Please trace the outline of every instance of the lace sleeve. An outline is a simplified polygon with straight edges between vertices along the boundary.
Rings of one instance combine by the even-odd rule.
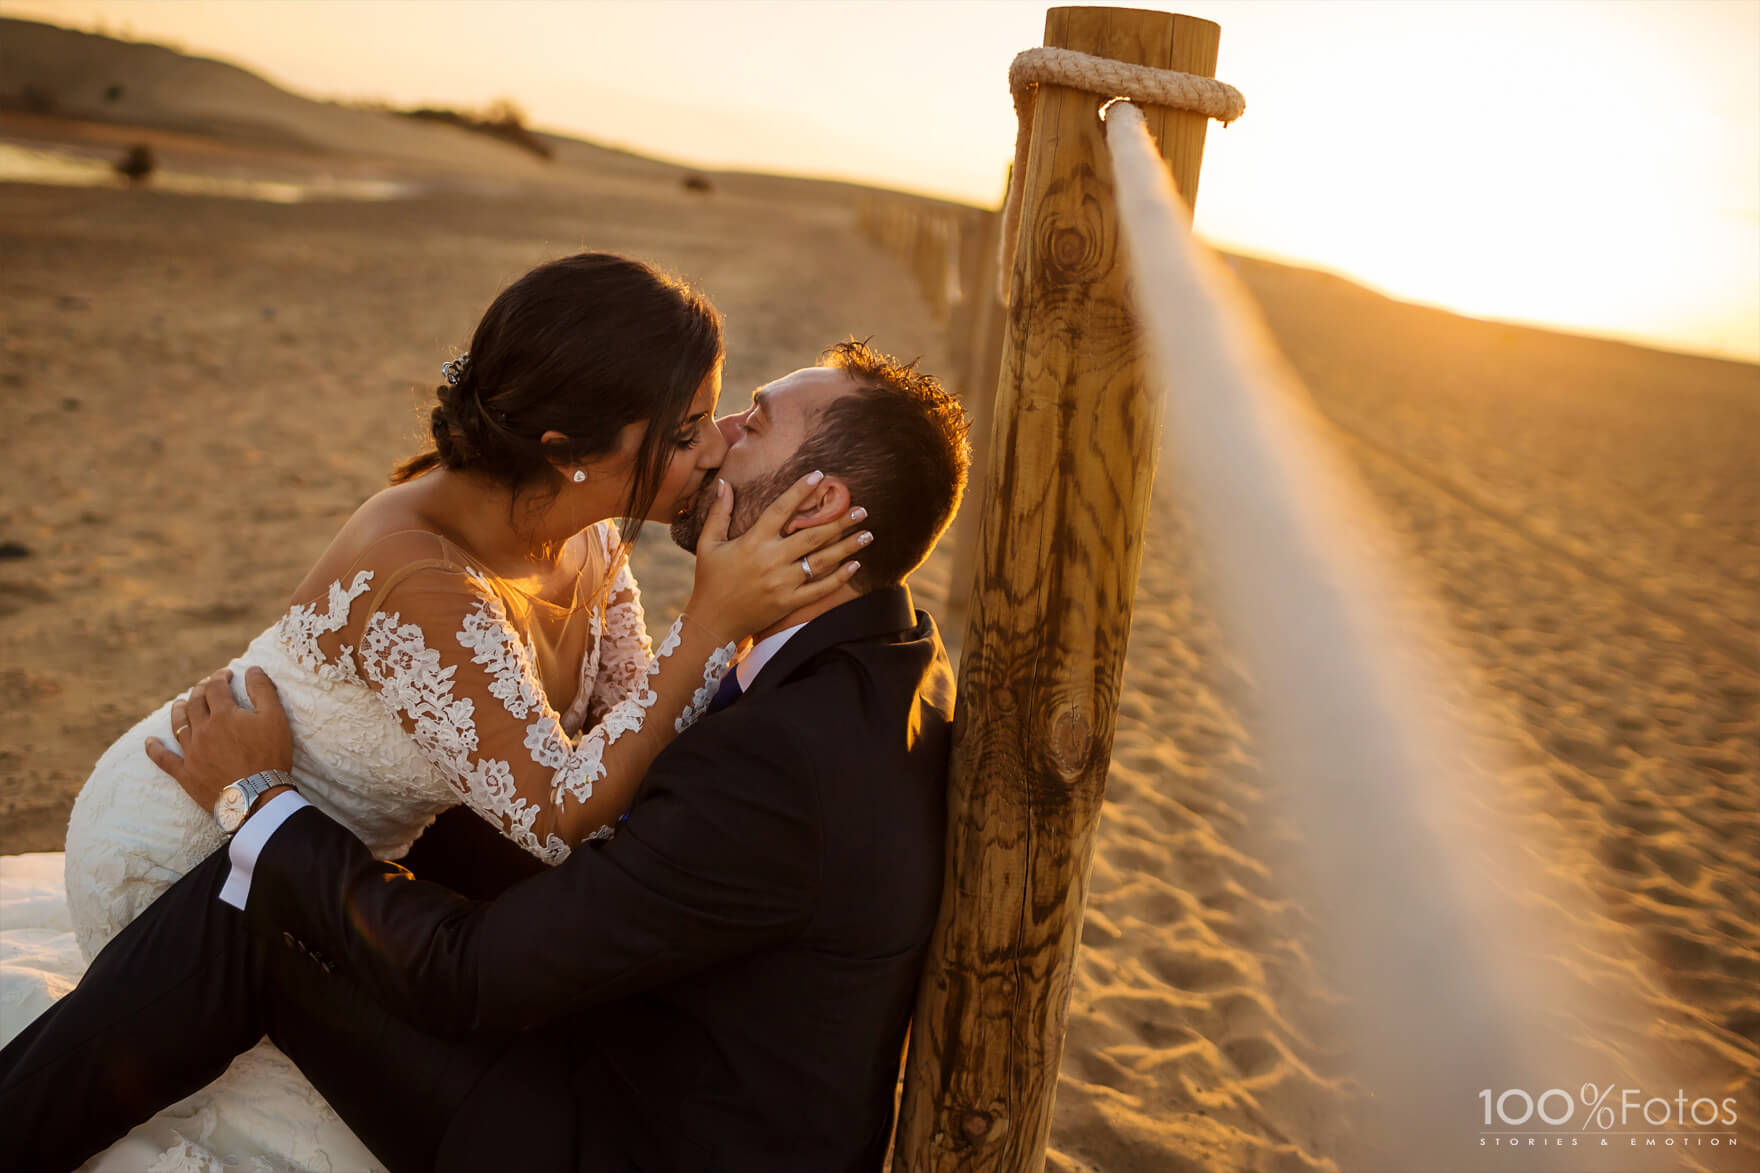
[[[598,673],[592,684],[588,723],[597,724],[610,709],[644,692],[654,657],[638,585],[627,563],[620,561],[603,611]],[[618,557],[614,540],[607,535],[601,548],[608,565]]]
[[[580,840],[604,835],[626,809],[647,766],[674,734],[678,717],[705,702],[733,654],[732,645],[716,648],[681,619],[640,677],[578,740],[570,740],[538,677],[536,653],[487,577],[470,567],[431,565],[405,571],[375,595],[351,645],[334,648],[336,655],[351,653],[359,676],[397,717],[427,760],[442,772],[463,801],[514,843],[546,862],[560,862]]]
[[[599,673],[593,684],[589,723],[598,723],[632,699],[639,699],[647,688],[647,681],[657,670],[657,659],[670,654],[682,630],[677,620],[663,640],[657,657],[649,638],[639,586],[626,561],[619,564],[604,609]],[[701,685],[673,723],[675,733],[681,733],[703,715],[733,657],[733,645],[726,645],[705,664]],[[619,557],[614,538],[607,536],[604,551],[607,560]]]

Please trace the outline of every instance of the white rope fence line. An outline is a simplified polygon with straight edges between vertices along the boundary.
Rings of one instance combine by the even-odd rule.
[[[1353,1030],[1360,1063],[1374,1090],[1382,1141],[1403,1170],[1459,1168],[1480,1129],[1477,1089],[1545,1088],[1591,1068],[1559,1022],[1558,1008],[1595,1005],[1604,1021],[1641,1022],[1634,1008],[1592,996],[1560,966],[1544,964],[1544,928],[1507,893],[1510,887],[1538,899],[1553,891],[1522,851],[1535,847],[1499,840],[1463,792],[1461,730],[1443,709],[1435,681],[1453,676],[1419,666],[1435,649],[1418,646],[1398,630],[1400,568],[1366,491],[1330,442],[1324,419],[1282,360],[1238,280],[1191,234],[1189,217],[1139,110],[1126,99],[1109,103],[1105,121],[1121,238],[1150,379],[1166,397],[1162,464],[1180,472],[1210,567],[1224,632],[1246,661],[1260,713],[1265,772],[1302,834],[1316,901],[1337,954],[1338,978],[1360,1012]],[[1079,54],[1038,50],[1010,74],[1118,95],[1120,73],[1088,68],[1075,83],[1058,71]],[[1004,231],[1005,256],[1016,238],[1031,103],[1026,100]],[[1122,66],[1135,92],[1190,94],[1186,74],[1140,85],[1149,70]],[[1622,1155],[1596,1154],[1612,1170],[1629,1165]]]
[[[1269,350],[1247,332],[1218,263],[1190,237],[1183,207],[1139,111],[1123,101],[1108,108],[1106,136],[1112,159],[1120,234],[1152,380],[1167,397],[1161,466],[1180,471],[1213,574],[1227,639],[1244,657],[1261,707],[1264,768],[1303,839],[1323,901],[1353,910],[1341,924],[1326,923],[1344,960],[1346,993],[1372,1008],[1373,1025],[1353,1031],[1378,1091],[1400,1098],[1399,1114],[1447,1122],[1446,1136],[1473,1122],[1471,1088],[1523,1086],[1543,1075],[1516,1057],[1515,1021],[1500,1021],[1500,1000],[1465,943],[1479,937],[1456,904],[1459,876],[1433,880],[1447,852],[1423,806],[1426,785],[1449,756],[1416,711],[1373,619],[1384,585],[1370,560],[1341,553],[1365,517],[1325,447],[1312,407],[1291,393],[1283,372],[1268,367]],[[1400,1151],[1401,1168],[1413,1171],[1434,1137]],[[1415,1070],[1388,1086],[1403,1057]],[[1411,964],[1414,957],[1449,959],[1440,966]],[[1448,1145],[1457,1164],[1466,1152]]]
[[[1004,304],[1009,304],[1015,243],[1019,226],[1021,191],[1027,164],[1038,86],[1052,83],[1109,98],[1128,94],[1144,104],[1201,113],[1227,124],[1243,116],[1246,101],[1238,89],[1213,78],[1133,64],[1054,47],[1036,47],[1017,54],[1009,68],[1009,84],[1017,118],[1017,140],[1002,216],[998,272],[999,296]]]

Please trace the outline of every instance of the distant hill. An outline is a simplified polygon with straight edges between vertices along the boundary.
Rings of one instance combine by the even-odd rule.
[[[126,41],[34,21],[0,18],[0,115],[9,110],[206,136],[242,145],[276,147],[414,163],[514,180],[568,181],[570,171],[594,176],[677,182],[695,171],[711,175],[715,192],[763,199],[779,197],[816,203],[837,202],[874,189],[853,183],[695,168],[536,129],[532,136],[552,152],[549,163],[508,143],[440,121],[418,120],[392,112],[319,101],[294,94],[240,67],[150,43]]]
[[[546,164],[527,152],[488,137],[436,122],[420,122],[389,112],[353,108],[297,96],[235,65],[184,54],[156,44],[129,42],[32,21],[0,18],[0,108],[185,132],[258,145],[282,146],[470,169],[488,168],[512,178],[541,175]]]

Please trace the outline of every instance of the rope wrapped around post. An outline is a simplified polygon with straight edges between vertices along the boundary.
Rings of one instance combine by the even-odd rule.
[[[1061,85],[1107,98],[1121,97],[1141,104],[1194,111],[1229,124],[1245,113],[1245,98],[1237,88],[1215,79],[1176,71],[1158,69],[1054,47],[1037,47],[1019,53],[1010,65],[1009,83],[1017,117],[1017,140],[1003,212],[998,277],[1000,299],[1005,305],[1010,303],[1014,249],[1019,227],[1022,182],[1026,167],[1038,87],[1043,84]]]

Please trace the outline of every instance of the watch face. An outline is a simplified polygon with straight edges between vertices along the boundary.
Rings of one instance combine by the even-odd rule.
[[[214,814],[222,829],[229,833],[236,830],[248,813],[249,805],[241,788],[235,783],[226,787],[221,793],[215,805]]]

